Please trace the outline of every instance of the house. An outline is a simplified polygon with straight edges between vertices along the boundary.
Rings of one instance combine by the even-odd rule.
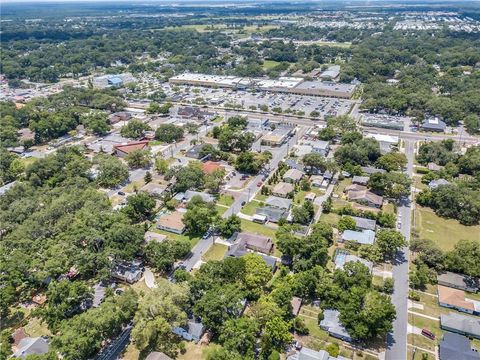
[[[274,245],[271,238],[262,235],[251,233],[242,232],[240,233],[236,233],[228,240],[231,242],[238,245],[239,244],[250,250],[255,251],[266,254],[270,254],[273,250]]]
[[[146,243],[153,241],[160,243],[164,241],[167,237],[166,235],[150,231],[147,231],[144,235],[144,239]]]
[[[375,231],[376,227],[376,220],[375,220],[359,217],[352,216],[353,220],[355,221],[357,230],[370,230]]]
[[[439,359],[442,360],[480,360],[480,355],[477,350],[472,348],[470,341],[467,337],[458,334],[452,333],[445,333],[443,338],[439,345]]]
[[[219,162],[210,161],[208,161],[204,163],[203,162],[202,169],[205,174],[213,174],[215,171],[223,169]]]
[[[354,201],[360,204],[370,206],[370,207],[381,208],[383,204],[383,197],[375,194],[369,191],[366,187],[354,184],[346,187],[345,189],[347,193],[347,198],[352,201]]]
[[[293,316],[298,316],[299,313],[302,305],[302,299],[298,297],[294,296],[292,299],[290,304],[291,304],[292,311],[291,312]]]
[[[265,200],[265,204],[269,207],[272,207],[280,209],[283,209],[288,211],[291,207],[292,201],[291,199],[287,199],[275,196],[270,196]]]
[[[357,184],[359,185],[366,186],[369,180],[369,177],[367,176],[353,176],[352,181],[353,184]]]
[[[455,273],[451,272],[445,272],[437,276],[437,281],[438,285],[440,285],[448,287],[466,291],[474,293],[478,292],[479,288],[479,279],[465,275]]]
[[[17,350],[13,355],[14,358],[19,358],[24,359],[31,355],[39,355],[46,354],[49,349],[49,345],[46,339],[42,337],[38,337],[34,338],[30,337],[26,337],[21,339],[18,345]]]
[[[313,202],[315,200],[316,196],[316,194],[312,192],[308,192],[310,193],[306,193],[304,199],[305,197],[305,201],[308,201]]]
[[[200,114],[200,108],[196,107],[188,106],[183,106],[185,107],[180,107],[177,112],[177,114],[181,117],[185,119],[193,119],[191,118],[197,117],[198,118]]]
[[[340,240],[339,241],[343,242],[348,241],[355,242],[362,245],[373,245],[375,241],[375,232],[370,230],[357,231],[349,230],[345,230],[342,235]]]
[[[297,157],[302,158],[306,155],[312,153],[313,151],[313,150],[312,146],[304,144],[298,144],[300,145],[296,145],[293,147],[293,151]]]
[[[451,183],[444,179],[436,179],[438,180],[433,180],[428,183],[428,187],[432,190],[438,188],[436,187],[448,185]]]
[[[258,223],[264,224],[268,221],[268,217],[266,215],[255,213],[252,217],[252,221]]]
[[[424,131],[437,132],[444,132],[446,128],[446,123],[439,119],[440,118],[434,117],[436,118],[431,118],[425,119],[422,123],[420,127],[420,129]]]
[[[303,172],[296,169],[290,169],[284,174],[283,179],[285,182],[294,184],[298,183],[301,180],[304,175],[304,173]]]
[[[198,342],[202,336],[205,331],[204,325],[200,322],[197,322],[193,320],[189,320],[191,321],[188,321],[187,326],[188,330],[182,327],[174,327],[172,328],[172,332],[177,335],[188,341],[193,341]]]
[[[280,146],[287,140],[288,134],[289,133],[281,132],[277,132],[273,131],[266,134],[261,137],[261,143],[262,145],[275,147]]]
[[[129,154],[130,153],[137,150],[144,150],[148,149],[149,140],[143,140],[141,141],[136,141],[125,144],[114,145],[113,148],[115,155],[119,157],[123,158]]]
[[[305,347],[301,347],[303,348],[299,351],[287,357],[287,360],[349,360],[339,355],[336,357],[331,356],[326,350],[322,350],[316,351]]]
[[[152,182],[150,182],[146,184],[139,190],[144,191],[153,196],[158,198],[161,197],[164,192],[166,188],[165,186]]]
[[[330,336],[349,342],[353,341],[345,328],[341,323],[339,319],[340,314],[338,310],[326,309],[323,312],[324,317],[320,324],[320,328],[328,332]]]
[[[157,223],[156,227],[161,230],[163,230],[177,234],[182,234],[185,230],[185,225],[183,222],[183,217],[184,213],[177,211],[175,211],[160,217]]]
[[[286,161],[285,159],[285,164],[291,169],[296,169],[303,172],[304,170],[304,165],[298,162],[293,159],[287,159]]]
[[[324,180],[323,176],[319,175],[312,175],[310,178],[310,182],[312,187],[314,187],[321,188]]]
[[[211,195],[204,192],[192,191],[193,190],[188,190],[184,193],[183,198],[183,200],[187,202],[187,203],[190,202],[193,197],[197,196],[201,197],[204,202],[211,203],[215,202],[215,197]]]
[[[162,352],[151,352],[146,358],[145,360],[173,360],[173,359]]]
[[[312,142],[311,142],[308,144],[312,147],[312,151],[316,153],[318,153],[324,156],[327,156],[330,148],[329,145],[329,141],[317,140]]]
[[[224,257],[224,258],[231,257],[241,257],[247,254],[252,252],[253,251],[249,251],[247,247],[245,242],[238,242],[230,246],[227,252]],[[274,256],[267,255],[260,253],[255,253],[260,256],[261,256],[265,263],[265,264],[271,268],[272,272],[275,272],[277,267],[277,258],[273,257]]]
[[[462,312],[475,315],[480,315],[480,302],[473,300],[465,298],[465,293],[464,291],[440,285],[437,286],[438,292],[438,299],[439,305],[445,307],[453,309]]]
[[[272,194],[279,197],[283,198],[287,198],[288,197],[293,193],[295,188],[292,184],[284,182],[280,182],[274,186],[272,190]]]
[[[383,169],[376,168],[370,167],[361,167],[362,172],[368,175],[371,175],[377,173],[384,173],[387,172]]]
[[[343,250],[338,250],[336,253],[334,260],[335,265],[335,269],[339,269],[343,270],[345,264],[349,262],[359,262],[366,266],[370,271],[370,273],[372,272],[373,268],[373,263],[354,255],[352,255],[347,252]]]
[[[200,159],[200,153],[204,146],[206,146],[206,144],[199,144],[192,146],[185,154],[185,156],[191,158],[196,159]]]
[[[256,209],[253,221],[255,221],[255,216],[261,216],[265,217],[266,221],[269,221],[274,223],[278,223],[280,219],[284,218],[285,220],[288,216],[288,210],[283,209],[275,207],[268,206],[264,206]]]
[[[440,325],[441,329],[462,335],[475,338],[480,340],[480,319],[473,317],[451,312],[452,313],[446,314],[440,314]]]
[[[120,261],[115,263],[112,269],[111,274],[112,272],[112,277],[120,281],[130,284],[132,284],[140,280],[143,274],[143,268],[139,262],[134,261],[130,262],[124,261]]]
[[[110,124],[115,124],[121,121],[129,121],[132,117],[131,113],[127,112],[117,112],[112,114],[108,117],[109,123]]]
[[[436,163],[432,162],[431,162],[427,164],[427,169],[431,171],[439,171],[443,169],[443,166],[437,165]]]

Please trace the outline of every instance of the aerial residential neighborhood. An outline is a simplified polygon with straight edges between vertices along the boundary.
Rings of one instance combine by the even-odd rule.
[[[8,1],[1,4],[0,125],[0,359],[191,360],[480,360],[480,31],[480,5],[474,1],[352,1],[251,2],[225,1],[134,2],[78,2]]]

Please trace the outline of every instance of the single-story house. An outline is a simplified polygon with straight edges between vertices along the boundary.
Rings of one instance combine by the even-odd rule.
[[[287,360],[349,360],[344,357],[339,355],[336,357],[331,356],[326,350],[320,350],[318,351],[304,347],[302,347],[299,351],[292,354],[287,357]]]
[[[283,180],[288,183],[296,184],[297,183],[301,180],[304,175],[305,174],[301,171],[296,169],[291,169],[287,170],[283,177]]]
[[[288,211],[291,207],[292,203],[292,200],[275,196],[270,196],[265,200],[265,204],[269,207],[275,207],[273,208],[283,209]]]
[[[310,182],[312,187],[314,187],[321,188],[324,180],[323,176],[319,175],[312,175],[310,178]]]
[[[303,172],[304,170],[304,165],[300,163],[293,159],[287,159],[286,161],[285,159],[285,163],[289,168],[294,169],[296,169]]]
[[[200,153],[204,146],[206,146],[206,144],[199,144],[192,146],[185,154],[185,156],[191,158],[195,159],[199,159],[200,157]]]
[[[166,188],[165,186],[152,182],[146,184],[139,190],[144,191],[151,195],[155,197],[159,197],[162,195]]]
[[[258,223],[264,224],[268,221],[268,217],[266,215],[255,213],[252,217],[252,221]]]
[[[439,171],[443,169],[443,166],[437,165],[436,163],[432,162],[431,162],[427,164],[427,169],[431,171]]]
[[[444,132],[446,128],[446,123],[438,118],[436,117],[434,118],[429,118],[424,120],[420,126],[421,130],[435,132]]]
[[[376,227],[376,220],[352,216],[353,220],[355,221],[357,230],[370,230],[375,231]]]
[[[14,358],[19,358],[24,359],[31,355],[39,355],[46,354],[49,349],[49,345],[46,339],[42,337],[36,337],[34,338],[30,337],[26,337],[21,339],[18,345],[17,350],[13,355]]]
[[[267,266],[271,268],[272,272],[275,272],[277,267],[277,258],[272,256],[257,252],[252,251],[248,249],[245,242],[237,242],[230,246],[224,257],[224,258],[231,257],[241,257],[249,253],[253,252],[257,254],[262,257]]]
[[[274,186],[272,190],[272,194],[279,197],[286,198],[291,194],[294,192],[294,187],[292,184],[284,182],[280,182]]]
[[[371,175],[377,173],[384,173],[387,172],[383,169],[376,168],[370,167],[361,167],[362,172],[368,175]]]
[[[440,186],[450,185],[449,184],[451,183],[444,179],[436,179],[438,180],[433,180],[428,183],[428,187],[433,190]]]
[[[132,114],[128,112],[118,112],[111,114],[108,118],[110,124],[114,124],[119,122],[122,121],[127,121],[131,119],[132,118]]]
[[[339,319],[340,314],[338,310],[326,309],[323,312],[324,317],[320,324],[320,328],[328,332],[330,336],[349,342],[353,341],[349,334],[345,328],[341,323]]]
[[[458,311],[463,312],[470,314],[476,315],[480,315],[480,302],[473,300],[465,298],[465,293],[464,291],[440,285],[437,286],[438,292],[438,299],[439,305],[448,308],[454,309]]]
[[[299,315],[302,304],[302,299],[298,297],[294,296],[291,301],[292,312],[291,310],[291,312],[293,316],[297,316]]]
[[[208,161],[204,163],[203,162],[202,169],[205,174],[213,174],[215,171],[223,169],[223,168],[219,162],[209,161]]]
[[[143,268],[140,262],[133,261],[131,262],[124,261],[115,263],[112,269],[112,277],[116,279],[127,283],[132,284],[140,280],[143,274]]]
[[[148,149],[149,140],[143,140],[141,141],[136,141],[125,144],[114,145],[113,148],[115,155],[119,157],[123,158],[129,154],[130,153],[137,150],[144,150]]]
[[[381,208],[383,204],[383,197],[375,194],[370,191],[365,187],[358,185],[354,184],[346,187],[347,197],[349,200],[354,201],[360,204],[370,206],[370,207]]]
[[[288,134],[288,133],[281,132],[277,132],[273,131],[266,134],[262,136],[261,140],[261,144],[267,146],[281,146],[287,140]]]
[[[304,199],[305,197],[305,201],[309,201],[313,202],[315,200],[316,196],[316,194],[312,192],[308,192],[307,194],[306,192]]]
[[[302,158],[304,156],[313,152],[313,150],[312,146],[304,144],[298,144],[293,147],[293,151],[297,157]]]
[[[157,222],[156,228],[178,234],[182,234],[185,230],[185,225],[183,222],[183,217],[184,213],[177,211],[175,211],[161,217]]]
[[[309,143],[310,147],[311,145],[312,147],[313,152],[318,153],[324,156],[327,156],[328,153],[330,148],[329,147],[329,141],[317,140]]]
[[[478,292],[479,288],[479,279],[465,275],[455,273],[451,272],[445,272],[438,275],[437,280],[438,285],[440,285],[448,287],[466,291],[474,293]]]
[[[477,350],[472,348],[470,341],[467,337],[454,333],[449,333],[445,333],[443,338],[439,345],[439,359],[442,360],[480,360],[480,355]]]
[[[173,359],[162,352],[151,352],[146,358],[145,360],[173,360]]]
[[[440,314],[440,325],[441,329],[466,336],[475,338],[480,339],[480,319],[478,318],[451,312],[452,313],[446,314]]]
[[[276,207],[266,206],[263,207],[257,208],[255,211],[257,216],[258,215],[265,216],[267,221],[273,222],[274,223],[278,223],[281,218],[287,219],[288,215],[288,210]]]
[[[375,241],[375,232],[370,230],[356,231],[350,230],[346,230],[342,233],[341,240],[339,241],[343,242],[346,241],[350,241],[358,243],[364,245],[373,245]]]
[[[215,202],[215,197],[207,193],[203,192],[194,191],[190,190],[188,190],[184,193],[183,198],[183,200],[187,202],[188,202],[195,196],[200,196],[204,202],[211,203]]]
[[[148,242],[154,241],[160,243],[164,241],[167,237],[166,235],[150,231],[148,231],[144,234],[144,238],[145,242],[150,243]]]
[[[372,272],[373,268],[373,263],[367,260],[361,258],[355,255],[352,255],[345,251],[340,250],[336,252],[336,253],[334,261],[335,265],[335,269],[339,269],[343,270],[345,264],[349,262],[359,262],[363,264],[369,269],[370,273]]]
[[[368,176],[353,176],[352,181],[353,184],[357,184],[365,186],[367,185],[369,178]]]
[[[240,233],[236,233],[228,240],[231,242],[244,245],[246,249],[259,252],[266,254],[270,254],[273,250],[274,245],[272,239],[268,237],[258,234],[242,232]]]
[[[172,332],[177,335],[188,341],[193,341],[198,342],[202,336],[205,331],[204,325],[201,323],[193,321],[195,320],[190,320],[187,324],[188,330],[182,327],[176,327],[172,328]]]

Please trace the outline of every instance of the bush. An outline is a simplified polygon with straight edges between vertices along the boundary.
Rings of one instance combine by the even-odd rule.
[[[420,294],[418,292],[411,290],[410,289],[408,297],[410,300],[419,301],[420,301]]]

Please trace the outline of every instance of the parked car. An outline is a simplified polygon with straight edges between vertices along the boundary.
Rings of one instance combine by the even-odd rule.
[[[257,183],[257,187],[261,187],[262,185],[262,181],[260,181]]]
[[[242,201],[241,206],[243,207],[246,203],[246,201]]]
[[[435,334],[434,334],[430,331],[427,329],[422,329],[421,334],[428,338],[432,340],[435,340]]]
[[[125,192],[121,191],[120,192],[119,190],[118,195],[124,196],[125,194]]]

